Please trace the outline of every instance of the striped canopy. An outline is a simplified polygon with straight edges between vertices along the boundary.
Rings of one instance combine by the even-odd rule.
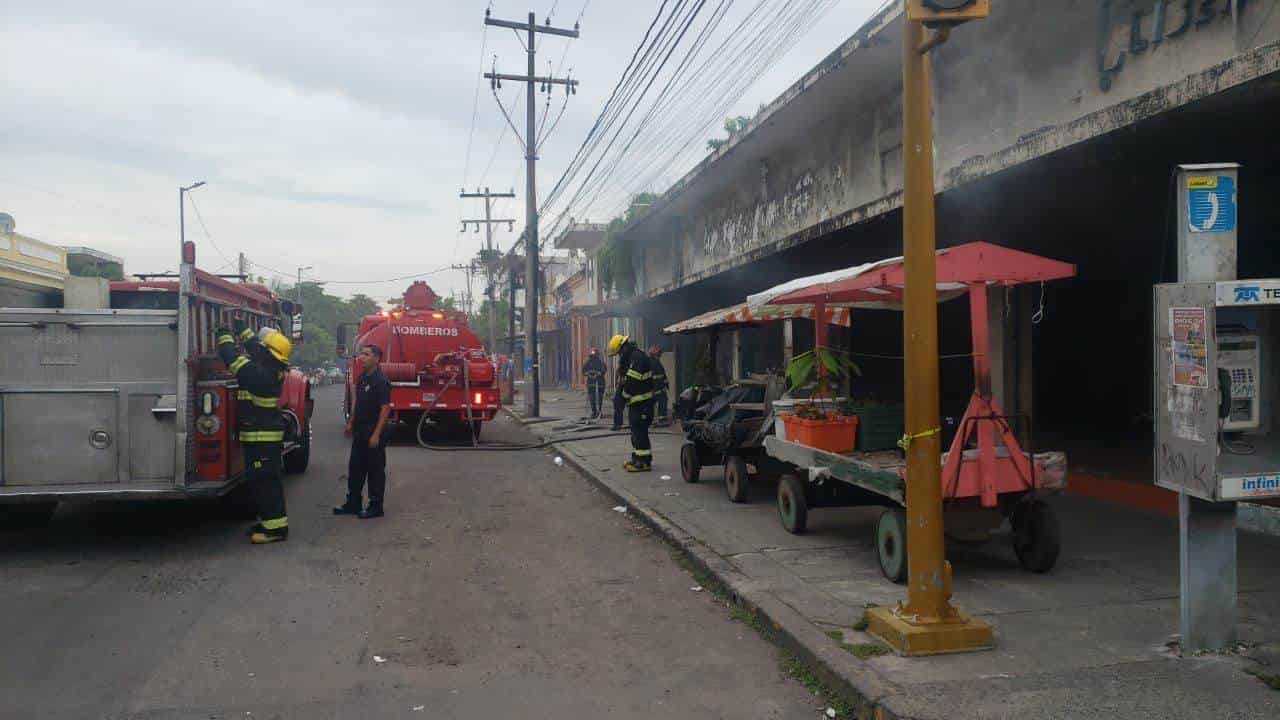
[[[663,333],[668,335],[689,333],[708,328],[760,323],[797,318],[812,319],[814,314],[814,305],[791,305],[769,306],[761,308],[750,308],[746,302],[707,312],[664,328]],[[828,323],[847,327],[851,325],[851,313],[848,307],[827,307],[824,314]]]

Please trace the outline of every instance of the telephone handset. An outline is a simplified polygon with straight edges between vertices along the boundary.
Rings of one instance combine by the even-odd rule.
[[[1229,416],[1232,404],[1231,385],[1231,375],[1229,371],[1222,368],[1217,368],[1219,397],[1218,412],[1218,419],[1221,420],[1225,419]]]

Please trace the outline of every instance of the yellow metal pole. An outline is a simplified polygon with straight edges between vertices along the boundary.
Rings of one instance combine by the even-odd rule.
[[[951,567],[945,559],[940,471],[941,444],[936,292],[935,223],[931,95],[928,51],[946,38],[945,34],[927,42],[924,24],[904,16],[905,31],[904,42],[904,319],[906,458],[907,462],[906,503],[908,570],[908,600],[897,608],[877,608],[869,613],[869,630],[905,655],[957,652],[992,647],[994,640],[990,626],[962,615],[951,604]]]
[[[909,550],[909,579],[907,612],[922,618],[943,618],[952,614],[943,590],[945,558],[941,517],[939,371],[935,277],[935,219],[929,67],[928,55],[919,51],[926,37],[922,24],[907,20],[904,59],[904,207],[903,211],[904,291],[905,417],[907,434],[911,437],[907,451],[907,546]]]

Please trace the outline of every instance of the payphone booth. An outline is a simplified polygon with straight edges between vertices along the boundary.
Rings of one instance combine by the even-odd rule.
[[[1190,649],[1222,649],[1235,643],[1236,600],[1235,502],[1280,497],[1280,402],[1280,283],[1280,279],[1166,283],[1154,287],[1155,331],[1155,423],[1154,468],[1156,485],[1179,492],[1180,517],[1183,647]]]
[[[1157,485],[1208,501],[1232,501],[1280,497],[1280,430],[1277,426],[1276,401],[1280,368],[1271,349],[1280,347],[1280,279],[1165,284],[1155,287],[1156,327],[1156,427],[1155,468]]]

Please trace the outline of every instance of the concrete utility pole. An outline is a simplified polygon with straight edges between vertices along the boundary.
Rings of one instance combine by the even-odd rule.
[[[292,322],[291,334],[295,342],[302,341],[302,314],[296,307]],[[297,268],[296,299],[296,303],[299,309],[302,307],[302,275],[305,270],[313,269],[313,266],[302,266]]]
[[[535,93],[535,82],[543,92],[549,92],[552,85],[564,85],[567,93],[575,90],[578,81],[565,78],[538,77],[535,70],[537,33],[541,33],[573,38],[579,38],[578,25],[571,30],[552,27],[549,23],[539,27],[535,21],[535,14],[530,12],[526,23],[494,19],[486,9],[485,24],[527,32],[527,75],[502,74],[495,71],[484,75],[497,89],[503,79],[527,83],[525,148],[526,152],[526,229],[525,233],[526,257],[525,271],[526,279],[525,326],[526,350],[531,360],[531,389],[526,399],[526,415],[533,418],[539,416],[539,367],[537,343],[538,308],[540,300],[537,281],[539,252],[537,194],[536,190],[537,130]]]
[[[238,273],[241,282],[247,282],[248,268],[248,264],[247,259],[244,253],[240,252],[238,255]]]
[[[940,470],[941,438],[937,312],[935,212],[929,52],[947,40],[954,25],[988,16],[988,0],[907,0],[904,45],[903,89],[904,205],[903,209],[905,402],[906,504],[908,568],[908,600],[895,608],[873,608],[868,614],[869,630],[906,656],[975,650],[990,647],[995,643],[990,625],[967,617],[950,604],[952,568],[945,557]],[[926,27],[934,32],[926,39]]]
[[[481,223],[485,224],[486,236],[486,256],[484,261],[487,281],[487,298],[489,302],[488,321],[489,328],[488,347],[490,353],[497,353],[497,330],[495,290],[495,267],[496,262],[492,231],[493,223],[506,223],[509,230],[513,230],[514,219],[493,219],[491,215],[491,203],[494,198],[515,198],[513,190],[503,193],[494,193],[486,186],[482,192],[468,193],[463,189],[460,193],[460,198],[483,198],[485,208],[484,220],[472,219],[462,221],[462,232],[466,230],[468,224],[473,224],[478,228]]]

